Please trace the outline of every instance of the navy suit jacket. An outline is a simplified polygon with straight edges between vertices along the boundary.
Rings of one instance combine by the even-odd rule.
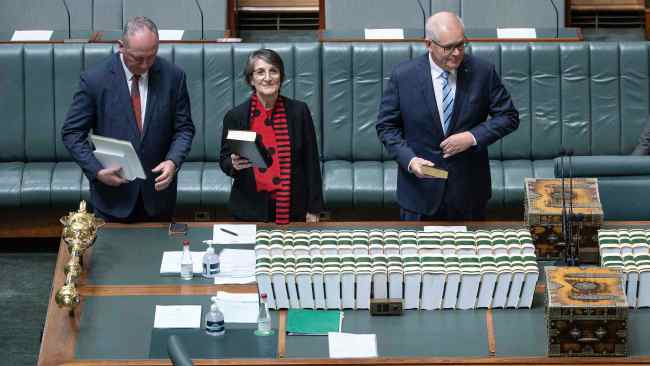
[[[443,133],[433,89],[428,53],[414,59],[401,63],[394,68],[381,102],[376,129],[380,139],[392,157],[398,162],[397,199],[402,208],[425,215],[434,215],[442,203],[453,209],[468,210],[484,208],[491,195],[491,182],[487,146],[516,129],[519,123],[519,116],[493,65],[483,60],[467,55],[457,70],[457,85],[452,117],[447,135]],[[465,131],[472,132],[478,145],[444,160],[440,144],[447,136]],[[421,179],[408,172],[409,161],[416,156],[432,161],[436,166],[449,171],[448,179]]]
[[[147,213],[152,216],[171,216],[175,207],[177,182],[175,178],[168,188],[158,193],[153,187],[156,175],[150,171],[163,160],[172,160],[179,170],[190,149],[195,130],[192,122],[185,73],[179,68],[158,56],[149,71],[148,92],[143,135],[137,128],[125,74],[119,55],[115,53],[104,61],[81,74],[79,91],[75,94],[62,129],[63,143],[89,179],[92,204],[101,211],[115,217],[127,217],[132,211],[141,191]],[[87,137],[91,129],[97,135],[131,141],[142,163],[147,179],[138,179],[118,187],[107,186],[96,179],[97,172],[104,167],[94,156]]]

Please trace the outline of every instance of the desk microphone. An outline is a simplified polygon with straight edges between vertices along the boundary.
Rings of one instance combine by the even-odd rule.
[[[195,0],[195,3],[199,11],[201,20],[201,40],[205,40],[204,31],[204,15],[202,7],[200,5],[199,0]]]
[[[66,38],[70,39],[71,37],[71,14],[66,0],[62,0],[67,16],[67,33],[68,37]]]
[[[423,38],[426,39],[426,12],[421,2],[421,0],[417,0],[417,2],[420,8],[422,14],[423,26]]]
[[[559,38],[559,13],[556,5],[553,0],[549,0],[554,10],[556,18],[556,28],[555,37],[556,39]]]

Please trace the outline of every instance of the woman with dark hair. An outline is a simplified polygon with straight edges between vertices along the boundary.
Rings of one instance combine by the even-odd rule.
[[[311,114],[306,104],[280,95],[280,89],[285,78],[283,61],[277,53],[268,49],[260,49],[250,54],[245,69],[245,79],[252,89],[251,97],[231,110],[224,116],[220,157],[220,166],[224,173],[234,178],[230,196],[230,210],[234,217],[242,220],[273,221],[278,224],[286,224],[292,221],[318,222],[323,206],[322,183],[316,138]],[[230,129],[255,131],[272,158],[272,162],[267,169],[255,167],[246,159],[232,152],[230,144],[225,138]]]

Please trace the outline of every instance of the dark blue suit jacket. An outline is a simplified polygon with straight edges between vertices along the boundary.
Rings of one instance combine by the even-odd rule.
[[[448,134],[444,136],[435,99],[428,54],[402,63],[395,67],[383,95],[376,127],[380,139],[391,155],[398,162],[397,199],[402,208],[425,215],[434,215],[443,202],[453,209],[468,210],[484,207],[491,195],[491,182],[487,146],[516,129],[519,123],[518,113],[492,64],[466,54],[457,72],[457,83],[453,114]],[[440,144],[447,136],[466,131],[472,132],[478,145],[447,159],[443,159]],[[407,171],[410,160],[417,156],[431,161],[438,167],[448,170],[449,176],[447,180],[435,179],[420,179]]]
[[[195,130],[191,117],[190,104],[184,71],[158,56],[149,71],[147,103],[142,137],[136,124],[125,74],[119,55],[116,53],[97,65],[89,69],[81,75],[79,91],[75,94],[62,129],[62,138],[64,144],[90,181],[91,199],[93,205],[101,211],[115,217],[127,217],[134,208],[140,191],[142,194],[146,211],[151,216],[171,216],[175,207],[177,182],[176,178],[168,188],[158,193],[154,188],[155,174],[150,171],[163,160],[172,160],[179,170],[190,149]],[[103,168],[101,164],[94,156],[87,136],[91,129],[94,134],[130,141],[137,152],[147,176],[146,180],[138,179],[118,187],[108,187],[96,179],[97,172]]]

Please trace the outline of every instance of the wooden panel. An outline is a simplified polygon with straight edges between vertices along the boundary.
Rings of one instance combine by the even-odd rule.
[[[573,10],[645,10],[645,0],[570,0],[570,8]]]
[[[284,8],[307,7],[318,8],[319,4],[319,0],[241,0],[237,3],[240,8],[251,7],[275,7]]]

